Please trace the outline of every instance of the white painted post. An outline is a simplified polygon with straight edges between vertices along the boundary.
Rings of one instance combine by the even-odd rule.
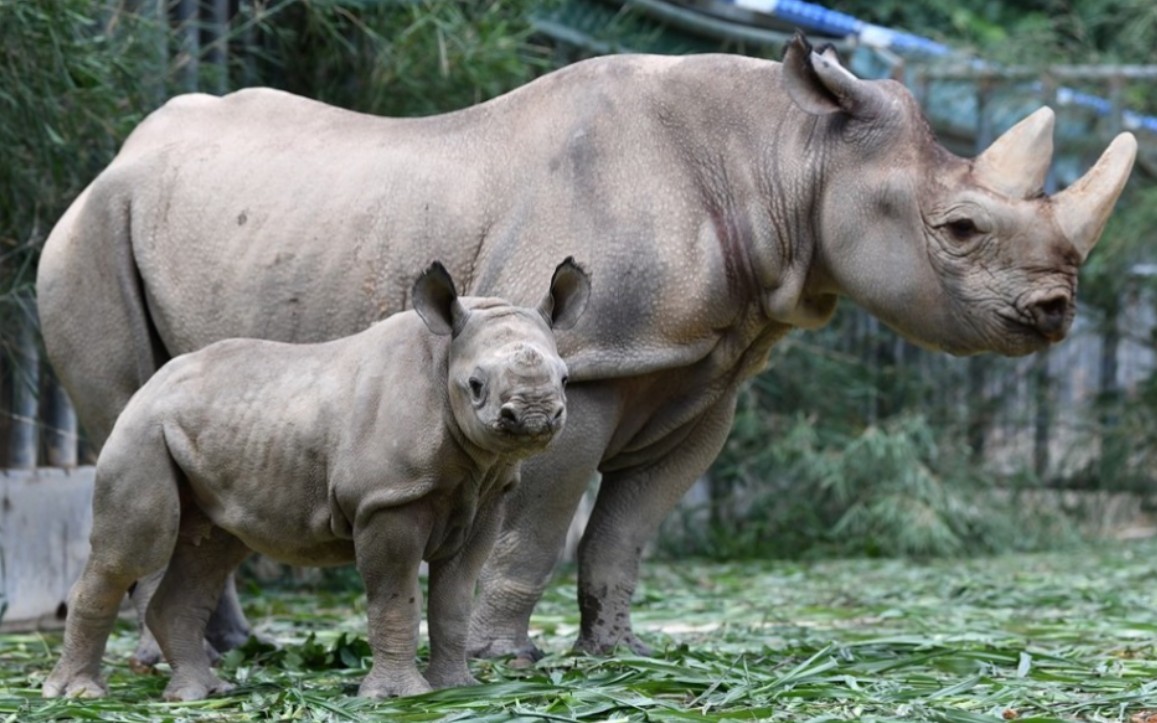
[[[47,466],[53,467],[70,468],[76,467],[78,462],[78,430],[76,413],[65,391],[54,377],[49,377],[45,386],[45,402],[44,429]]]
[[[10,348],[13,374],[12,395],[12,416],[9,437],[9,467],[16,469],[31,469],[36,467],[39,436],[38,428],[39,354],[34,307],[29,294],[25,293],[17,296],[13,304],[14,311],[15,342]]]

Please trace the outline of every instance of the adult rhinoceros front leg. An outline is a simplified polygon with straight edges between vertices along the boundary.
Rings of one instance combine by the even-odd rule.
[[[472,657],[495,657],[513,654],[523,661],[537,660],[543,654],[529,639],[530,617],[550,578],[575,510],[596,473],[598,464],[613,428],[614,410],[619,402],[611,388],[595,384],[573,385],[568,391],[568,420],[563,432],[547,451],[524,462],[519,485],[507,496],[502,526],[493,549],[479,578],[479,593],[471,618],[467,650]]]
[[[721,400],[695,421],[688,435],[671,452],[649,465],[604,474],[598,498],[580,545],[578,595],[582,625],[574,649],[604,656],[622,645],[639,655],[650,655],[653,651],[633,631],[630,617],[632,596],[636,587],[640,557],[644,547],[655,535],[660,524],[690,487],[706,471],[725,443],[733,421],[736,397],[733,393]]]
[[[524,663],[540,659],[542,653],[529,639],[530,617],[546,586],[556,563],[575,509],[597,469],[594,462],[582,468],[549,464],[556,455],[547,453],[524,463],[519,488],[508,497],[503,527],[479,579],[480,592],[471,619],[467,650],[472,657],[496,657],[513,654]]]

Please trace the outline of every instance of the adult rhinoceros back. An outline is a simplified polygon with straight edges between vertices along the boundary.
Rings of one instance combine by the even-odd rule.
[[[571,373],[568,427],[552,451],[528,464],[485,576],[473,626],[473,647],[482,652],[530,650],[526,627],[579,497],[596,470],[604,479],[580,552],[581,649],[606,651],[621,643],[645,650],[631,632],[629,610],[640,550],[670,508],[717,455],[729,429],[739,383],[764,366],[769,347],[792,327],[822,325],[844,294],[917,343],[955,353],[1027,353],[1063,338],[1072,320],[1077,268],[1097,239],[1130,170],[1136,142],[1123,133],[1079,184],[1049,199],[1040,192],[1051,154],[1052,113],[1044,108],[1014,128],[975,161],[957,158],[936,144],[911,95],[894,81],[858,81],[829,53],[814,53],[801,38],[790,44],[783,64],[723,55],[682,57],[615,56],[578,63],[479,106],[441,116],[406,120],[369,117],[270,90],[178,97],[141,123],[119,155],[59,222],[44,250],[38,285],[47,350],[91,436],[100,442],[130,395],[165,359],[231,335],[310,342],[348,334],[407,306],[406,291],[418,271],[440,259],[470,295],[499,295],[526,306],[559,257],[574,255],[592,272],[591,309],[574,329],[558,336]]]

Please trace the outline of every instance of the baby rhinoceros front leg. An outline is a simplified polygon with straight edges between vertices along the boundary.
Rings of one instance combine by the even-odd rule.
[[[469,671],[466,660],[467,639],[475,584],[488,553],[492,548],[502,515],[503,498],[499,495],[492,495],[482,503],[470,535],[461,548],[447,557],[430,562],[429,630],[431,654],[425,677],[436,688],[442,688],[477,685],[477,681]]]
[[[429,533],[428,515],[424,505],[417,503],[378,511],[355,532],[356,565],[365,585],[367,596],[368,635],[373,657],[372,669],[359,688],[359,696],[377,698],[414,695],[431,691],[431,684],[419,673],[415,660],[418,644],[422,601],[418,578],[424,543]]]

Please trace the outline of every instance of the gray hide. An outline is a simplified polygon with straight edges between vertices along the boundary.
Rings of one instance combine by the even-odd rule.
[[[568,259],[556,271],[551,289],[538,308],[516,307],[494,298],[459,299],[446,269],[436,264],[413,286],[414,311],[397,314],[354,336],[326,343],[297,345],[250,339],[225,340],[170,361],[135,394],[112,430],[97,463],[91,556],[71,595],[62,658],[44,684],[44,696],[105,694],[99,661],[125,591],[136,579],[169,565],[148,609],[148,622],[174,672],[164,696],[170,700],[195,700],[231,688],[212,673],[204,641],[205,625],[231,570],[253,550],[296,565],[356,564],[365,583],[373,666],[359,691],[366,696],[404,695],[475,682],[467,669],[465,647],[473,590],[501,519],[501,500],[517,480],[520,459],[543,450],[564,426],[566,365],[558,355],[551,329],[568,327],[581,315],[590,288],[586,275]],[[421,598],[417,569],[422,559],[430,561],[430,663],[424,678],[415,665]]]
[[[356,114],[272,90],[244,90],[220,99],[198,94],[174,99],[141,123],[112,164],[64,215],[45,247],[38,284],[47,350],[92,436],[101,441],[127,399],[165,359],[232,335],[312,342],[349,334],[407,306],[407,278],[438,257],[471,294],[501,295],[524,304],[537,292],[525,280],[543,277],[557,258],[571,254],[588,262],[593,282],[591,313],[557,341],[571,371],[570,422],[557,446],[526,464],[496,547],[484,570],[470,646],[476,653],[533,652],[526,629],[579,498],[597,471],[604,480],[579,552],[580,650],[647,649],[631,632],[629,606],[641,551],[669,510],[716,456],[730,428],[739,384],[764,367],[771,346],[793,327],[821,327],[845,295],[915,343],[956,354],[1033,352],[1063,338],[1072,320],[1078,267],[1096,241],[1132,167],[1136,141],[1122,133],[1080,183],[1051,198],[1041,192],[1051,153],[1052,112],[1043,108],[1003,136],[977,160],[959,159],[937,144],[909,91],[893,81],[860,81],[799,37],[789,45],[783,64],[729,55],[603,57],[572,65],[477,107],[424,119],[388,119]]]

